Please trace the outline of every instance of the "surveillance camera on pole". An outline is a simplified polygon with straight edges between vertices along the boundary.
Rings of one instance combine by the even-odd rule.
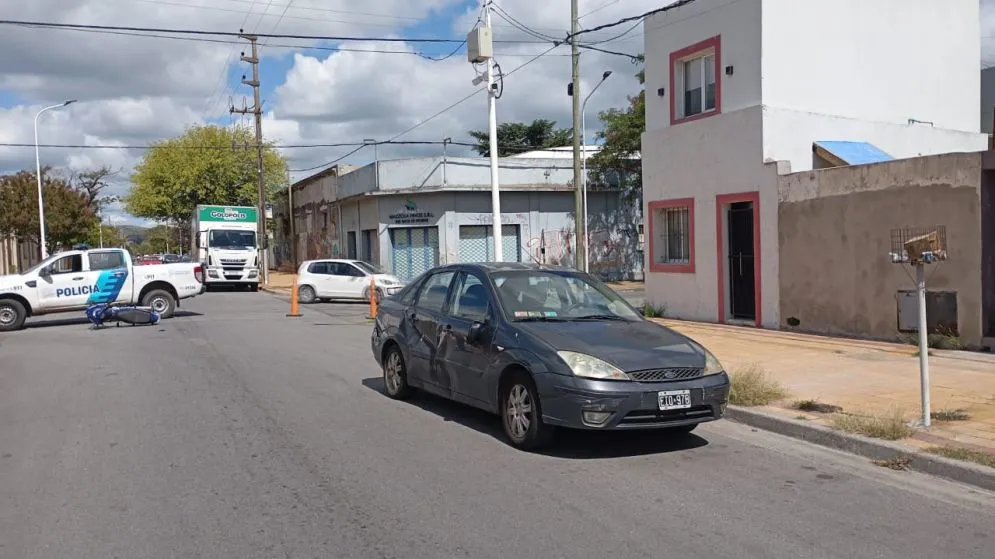
[[[503,261],[501,211],[498,172],[498,153],[496,109],[497,89],[494,80],[493,35],[489,0],[483,0],[484,25],[476,27],[467,34],[467,51],[468,61],[473,64],[484,63],[488,64],[485,77],[478,76],[472,81],[473,85],[478,86],[486,79],[488,91],[489,151],[491,178],[492,208],[493,261],[498,262]]]

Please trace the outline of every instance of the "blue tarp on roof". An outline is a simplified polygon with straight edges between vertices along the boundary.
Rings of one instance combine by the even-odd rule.
[[[815,145],[844,163],[850,165],[855,165],[877,163],[895,160],[893,157],[875,146],[867,142],[847,141],[816,141]]]

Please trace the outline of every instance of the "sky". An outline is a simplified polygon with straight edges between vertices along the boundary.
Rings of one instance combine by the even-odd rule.
[[[251,116],[230,115],[229,104],[252,106],[252,89],[239,82],[252,68],[238,59],[249,44],[217,36],[210,42],[102,33],[3,26],[0,35],[0,143],[26,143],[29,147],[0,147],[0,173],[34,168],[33,120],[39,108],[68,99],[79,99],[67,108],[44,112],[39,121],[39,143],[133,146],[182,134],[187,126],[206,123],[252,125]],[[321,144],[361,142],[365,139],[390,140],[479,89],[470,82],[477,76],[463,49],[447,59],[457,45],[401,42],[319,42],[289,39],[260,39],[264,138],[279,144]],[[0,0],[2,19],[84,24],[330,36],[463,39],[479,18],[480,0]],[[552,44],[523,33],[496,12],[493,17],[496,59],[507,76],[498,108],[499,123],[547,118],[566,128],[571,124],[571,100],[565,93],[571,70],[568,45],[532,61]],[[614,72],[587,104],[588,140],[592,142],[599,125],[596,112],[626,105],[628,96],[639,91],[635,67],[627,57],[584,50],[581,59],[582,91],[588,92],[606,69]],[[124,195],[130,186],[128,177],[144,152],[139,149],[41,148],[42,164],[65,170],[82,170],[107,165],[117,171],[109,194]],[[487,129],[487,97],[481,93],[402,135],[399,140],[470,141],[466,131]],[[503,13],[541,34],[563,38],[569,29],[570,1],[494,0]],[[580,0],[581,27],[588,28],[658,8],[670,0]],[[317,171],[308,169],[344,156],[354,148],[284,148],[295,181]],[[627,25],[584,36],[587,42],[611,39],[598,47],[633,55],[643,52],[643,27]],[[995,64],[995,0],[982,0],[982,65]],[[382,146],[377,149],[381,159],[441,153],[441,146]],[[139,223],[115,205],[106,217],[111,223]],[[372,161],[374,151],[367,147],[340,162],[362,164]]]

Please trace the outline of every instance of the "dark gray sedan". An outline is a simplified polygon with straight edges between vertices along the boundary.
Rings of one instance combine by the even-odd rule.
[[[730,381],[717,359],[698,343],[670,329],[646,319],[615,292],[590,275],[571,269],[514,263],[448,265],[432,269],[408,284],[403,290],[381,302],[372,335],[372,352],[382,368],[387,395],[402,400],[417,388],[500,415],[510,444],[521,449],[534,449],[548,442],[556,427],[599,430],[621,430],[661,428],[685,434],[701,423],[718,419],[725,413]]]

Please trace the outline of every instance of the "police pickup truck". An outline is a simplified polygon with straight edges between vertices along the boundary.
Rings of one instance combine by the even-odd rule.
[[[112,302],[120,304],[138,304],[153,308],[164,319],[172,316],[180,299],[196,296],[204,291],[203,267],[198,263],[179,263],[142,266],[134,266],[129,252],[122,249],[86,249],[56,253],[21,274],[0,276],[0,332],[22,329],[26,317],[85,310],[89,304],[100,302]]]

